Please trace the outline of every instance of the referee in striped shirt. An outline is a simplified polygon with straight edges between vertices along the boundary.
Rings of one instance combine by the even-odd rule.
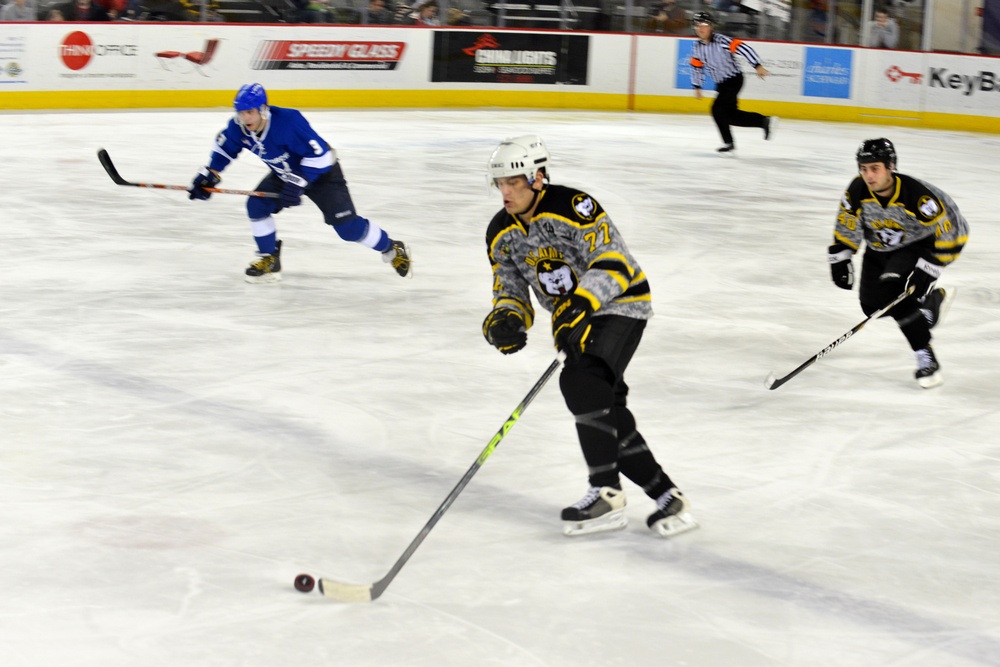
[[[706,72],[716,84],[717,96],[712,106],[712,114],[724,144],[717,152],[724,153],[733,151],[735,147],[730,126],[763,128],[765,141],[770,138],[777,125],[777,116],[766,117],[758,113],[740,110],[738,106],[738,94],[744,84],[744,78],[735,57],[737,53],[744,57],[755,69],[759,78],[764,79],[769,73],[754,50],[743,41],[715,32],[713,27],[714,19],[709,12],[697,12],[692,21],[698,40],[694,45],[691,56],[692,74],[691,78],[696,99],[702,99],[702,85]]]

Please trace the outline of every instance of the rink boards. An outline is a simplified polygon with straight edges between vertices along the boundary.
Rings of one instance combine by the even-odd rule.
[[[524,107],[664,112],[704,112],[710,102],[695,100],[690,87],[690,38],[652,35],[487,29],[284,25],[89,23],[6,24],[0,38],[0,109],[84,109],[205,108],[229,105],[235,87],[256,80],[270,89],[274,102],[314,108]],[[961,130],[998,132],[1000,109],[1000,60],[976,56],[879,50],[794,43],[754,41],[753,45],[772,75],[761,82],[745,63],[747,82],[741,97],[762,113],[809,119],[888,123]]]

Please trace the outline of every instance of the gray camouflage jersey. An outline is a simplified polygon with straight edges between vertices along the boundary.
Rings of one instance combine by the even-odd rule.
[[[538,204],[530,223],[525,224],[501,209],[491,221],[486,236],[486,245],[494,276],[493,291],[494,308],[507,308],[520,312],[529,329],[535,317],[529,294],[533,291],[541,307],[551,312],[557,299],[576,292],[598,305],[594,316],[617,315],[644,320],[652,317],[650,289],[644,274],[609,217],[597,201],[585,192],[562,186],[551,185],[540,193]]]
[[[930,237],[934,239],[933,255],[926,259],[944,267],[957,258],[968,239],[969,227],[952,198],[939,188],[921,180],[902,174],[895,174],[895,190],[890,196],[881,199],[874,194],[859,175],[849,185],[841,202],[834,230],[835,241],[857,252],[863,240],[869,249],[878,252],[889,252],[923,241],[930,243]]]

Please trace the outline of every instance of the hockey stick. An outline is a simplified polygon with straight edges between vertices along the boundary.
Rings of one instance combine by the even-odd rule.
[[[764,383],[767,389],[774,390],[786,383],[821,358],[829,354],[859,331],[872,320],[879,318],[912,294],[914,287],[910,287],[889,304],[873,313],[837,339],[814,355],[790,373],[778,379],[773,372],[769,374]]]
[[[561,352],[507,419],[453,489],[384,577],[371,584],[348,584],[324,578],[319,578],[319,591],[327,597],[342,602],[367,602],[375,600],[382,594],[472,478],[483,465],[510,429],[514,426],[528,406],[560,366],[566,355]]]
[[[99,149],[97,154],[100,162],[110,177],[117,185],[161,189],[189,191],[190,186],[131,182],[122,178],[105,149]],[[270,192],[229,189],[207,187],[203,190],[214,193],[239,195],[270,198],[279,198],[279,194]]]

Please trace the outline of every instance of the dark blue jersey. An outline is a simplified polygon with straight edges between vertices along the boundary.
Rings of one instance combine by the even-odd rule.
[[[273,106],[268,108],[270,117],[263,131],[258,135],[242,127],[234,117],[218,136],[210,159],[209,168],[221,172],[245,149],[258,156],[281,180],[298,183],[304,187],[332,168],[336,157],[327,142],[317,134],[298,110]]]

